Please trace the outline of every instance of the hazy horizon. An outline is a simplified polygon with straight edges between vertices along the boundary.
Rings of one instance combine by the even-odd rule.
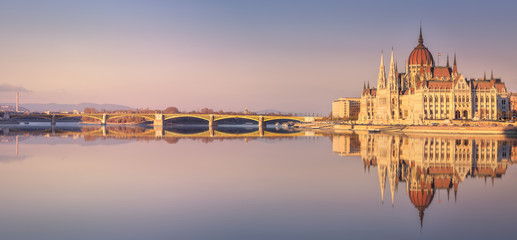
[[[171,105],[186,111],[207,107],[231,111],[277,109],[288,112],[303,112],[327,114],[331,111],[331,101],[341,97],[359,97],[364,81],[376,86],[380,53],[383,49],[387,66],[392,46],[400,71],[404,71],[405,60],[417,43],[420,20],[423,27],[424,43],[432,53],[436,62],[440,51],[440,65],[445,65],[447,55],[457,54],[458,70],[469,78],[478,78],[491,71],[505,82],[509,91],[517,89],[517,69],[515,65],[517,34],[514,30],[517,24],[516,3],[509,1],[473,2],[469,1],[438,1],[418,3],[411,1],[203,1],[52,1],[0,1],[0,23],[2,54],[0,61],[0,102],[14,102],[16,90],[21,92],[21,103],[47,103],[76,104],[84,102],[116,104],[139,108],[163,109]]]

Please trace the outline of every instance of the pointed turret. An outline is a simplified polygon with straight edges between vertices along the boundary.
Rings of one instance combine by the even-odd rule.
[[[446,67],[449,68],[449,56],[447,53],[447,60]]]
[[[419,45],[423,45],[422,29],[421,23],[420,25],[420,32],[418,41]]]
[[[493,70],[491,70],[491,78],[489,79],[494,80],[493,74]]]
[[[370,89],[370,85],[368,80],[367,87],[367,89]]]
[[[366,82],[363,82],[363,90],[366,90]]]
[[[486,72],[484,72],[484,75],[483,80],[487,80],[486,77]]]
[[[386,166],[378,166],[378,174],[380,186],[381,193],[381,197],[382,205],[384,202],[384,195],[385,189],[386,177],[386,173],[387,171]]]
[[[456,55],[454,52],[454,56],[453,69],[453,73],[457,73],[457,68],[456,59]]]
[[[394,55],[393,48],[392,49],[390,60],[390,66],[388,78],[388,84],[389,88],[393,90],[399,87],[397,85],[396,82],[397,78],[396,76],[396,72],[394,59]]]
[[[378,83],[378,89],[380,89],[385,88],[386,84],[385,68],[384,65],[383,57],[383,53],[381,50],[381,58],[379,70]]]

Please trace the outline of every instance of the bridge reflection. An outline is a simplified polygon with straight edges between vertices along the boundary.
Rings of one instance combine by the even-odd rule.
[[[94,125],[81,125],[70,127],[57,127],[53,126],[39,127],[0,127],[0,136],[8,137],[11,136],[42,136],[49,137],[54,136],[76,138],[83,138],[87,141],[110,138],[121,139],[133,139],[156,140],[163,139],[170,143],[176,143],[180,138],[191,139],[203,139],[204,142],[209,142],[215,139],[221,140],[228,139],[236,139],[240,138],[246,141],[259,138],[293,138],[315,135],[305,131],[301,131],[290,128],[270,128],[249,126],[243,127],[216,127],[203,125],[195,126],[190,125],[188,126],[164,127],[160,126],[149,127],[116,125],[102,126]]]
[[[517,161],[517,139],[508,138],[504,136],[447,136],[441,135],[435,136],[364,134],[348,134],[344,135],[333,135],[333,151],[342,156],[360,156],[364,164],[364,170],[369,172],[371,167],[376,167],[379,180],[381,201],[384,202],[384,196],[387,183],[391,196],[391,204],[395,204],[395,194],[400,183],[405,183],[406,193],[412,203],[418,211],[420,222],[422,227],[425,210],[432,202],[437,192],[446,191],[448,201],[451,193],[449,192],[454,191],[454,201],[457,201],[459,185],[468,178],[483,178],[486,182],[489,178],[493,185],[495,179],[500,178],[505,174],[508,166]]]

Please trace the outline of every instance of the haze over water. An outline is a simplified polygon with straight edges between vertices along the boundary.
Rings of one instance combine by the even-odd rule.
[[[254,128],[218,128],[212,135],[205,129],[165,129],[157,135],[153,129],[132,127],[34,128],[2,128],[0,140],[0,239],[282,239],[373,239],[386,238],[409,239],[464,238],[468,239],[507,238],[515,233],[517,171],[515,167],[514,139],[503,136],[480,137],[431,135],[425,136],[346,134],[267,129],[261,134]]]

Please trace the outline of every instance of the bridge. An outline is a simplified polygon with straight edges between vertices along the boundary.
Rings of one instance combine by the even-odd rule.
[[[267,122],[278,121],[313,122],[321,118],[315,117],[280,116],[258,115],[239,115],[217,114],[170,114],[156,113],[152,114],[138,113],[103,113],[81,114],[53,113],[45,114],[32,113],[28,114],[14,114],[8,115],[8,119],[25,118],[33,118],[48,119],[54,126],[58,120],[69,118],[85,117],[99,120],[100,125],[104,125],[108,124],[108,120],[113,119],[127,117],[136,117],[143,118],[149,121],[152,121],[154,126],[163,126],[167,120],[185,118],[192,118],[204,120],[208,123],[209,126],[216,126],[218,121],[226,119],[245,119],[257,122],[259,127],[265,126]]]

